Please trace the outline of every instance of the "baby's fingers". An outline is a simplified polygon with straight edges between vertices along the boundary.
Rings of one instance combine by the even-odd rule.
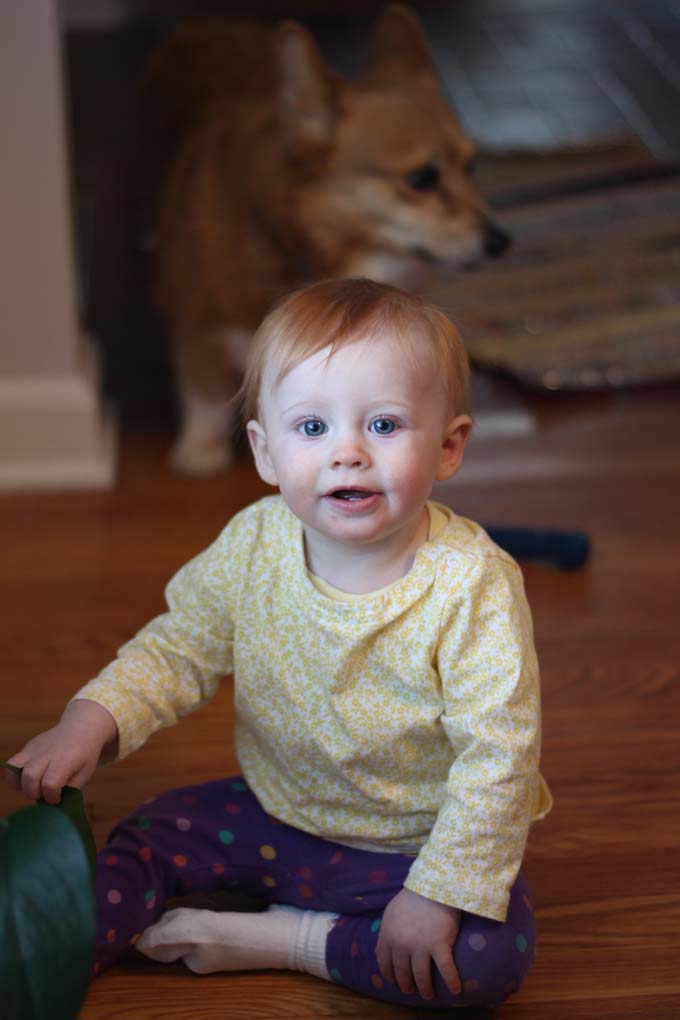
[[[389,982],[397,985],[404,994],[412,994],[415,990],[410,955],[406,952],[392,947],[382,939],[378,941],[377,952],[377,960],[379,968],[384,978]]]
[[[26,797],[34,801],[43,798],[47,803],[55,805],[60,802],[62,787],[68,783],[71,770],[59,765],[46,755],[42,755],[29,761],[23,768],[21,779],[21,787]]]
[[[421,997],[427,1000],[434,998],[434,992],[432,978],[432,958],[428,952],[418,952],[413,955],[412,962],[412,969],[418,991]]]
[[[70,776],[64,777],[63,773],[56,769],[54,765],[50,763],[45,771],[44,771],[40,785],[40,794],[47,803],[54,805],[59,804],[61,799],[61,792],[64,786],[68,783]]]
[[[385,945],[385,939],[379,938],[376,950],[376,954],[378,965],[383,977],[392,984],[396,983],[396,978],[392,961],[392,956],[391,949]]]
[[[44,789],[44,778],[49,766],[49,759],[43,758],[31,760],[26,766],[24,766],[21,780],[21,784],[24,795],[30,800],[37,801],[42,797],[50,803],[58,803],[58,797],[55,801],[53,792],[50,788]]]
[[[415,993],[414,974],[411,955],[407,951],[395,949],[392,958],[394,974],[399,989],[406,995]]]
[[[462,986],[461,982],[453,957],[451,946],[446,946],[433,950],[433,958],[438,969],[450,992],[454,995],[460,994]]]

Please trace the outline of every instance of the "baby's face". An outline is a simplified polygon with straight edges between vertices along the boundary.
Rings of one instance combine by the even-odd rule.
[[[461,458],[453,464],[449,439],[448,400],[432,353],[424,347],[422,364],[416,369],[395,342],[388,336],[351,343],[329,356],[328,348],[307,358],[276,383],[277,362],[266,366],[260,398],[260,421],[249,423],[248,429],[259,472],[268,483],[278,485],[285,500],[307,529],[340,543],[368,543],[383,539],[420,517],[434,480],[452,476]],[[465,425],[460,454],[468,431]]]

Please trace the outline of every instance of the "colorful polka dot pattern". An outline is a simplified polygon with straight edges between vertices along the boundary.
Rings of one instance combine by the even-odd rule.
[[[380,999],[400,1003],[422,1002],[419,997],[405,996],[378,970],[376,951],[381,928],[382,910],[400,887],[413,862],[410,856],[364,852],[334,844],[283,825],[263,811],[244,783],[227,798],[223,796],[226,781],[200,786],[189,804],[187,793],[162,795],[144,816],[135,815],[115,831],[113,843],[100,854],[100,931],[95,972],[109,965],[140,937],[142,930],[158,918],[168,897],[179,892],[202,892],[237,886],[304,908],[331,910],[341,914],[328,937],[327,963],[332,980]],[[497,1002],[518,989],[533,957],[533,914],[525,883],[521,879],[513,890],[508,921],[505,925],[466,914],[456,945],[456,961],[464,986],[456,998],[438,988],[439,1005],[487,1004]],[[499,953],[509,962],[500,987],[491,987],[486,974],[494,972]],[[232,829],[220,828],[225,817],[233,818]],[[238,805],[239,812],[228,812],[227,804]],[[344,902],[352,912],[342,914]]]
[[[454,957],[461,981],[461,989],[457,995],[451,994],[434,968],[435,999],[423,1001],[417,992],[411,995],[404,995],[396,985],[388,982],[375,966],[381,918],[359,917],[345,917],[336,923],[329,938],[328,957],[332,975],[343,975],[335,979],[356,990],[393,1003],[441,1008],[448,1006],[476,1006],[493,1008],[518,991],[531,963],[535,924],[530,901],[522,891],[526,887],[521,875],[512,891],[508,919],[505,924],[467,914],[462,915],[462,926],[455,944]]]
[[[334,833],[343,843],[376,851],[421,853],[409,877],[409,887],[427,897],[500,919],[504,916],[509,888],[521,860],[530,820],[546,811],[550,802],[537,770],[540,734],[537,673],[530,621],[519,569],[478,526],[441,507],[435,509],[446,521],[442,532],[419,548],[410,572],[388,588],[359,600],[339,601],[316,590],[304,563],[301,525],[279,496],[262,499],[236,516],[213,545],[179,572],[166,591],[171,613],[153,620],[92,683],[78,693],[108,707],[118,722],[122,756],[140,746],[159,725],[174,722],[214,696],[220,679],[238,663],[238,706],[245,725],[237,718],[236,745],[243,772],[264,808],[279,819],[317,833]],[[464,743],[472,731],[476,736],[445,785],[453,753],[443,722]],[[478,818],[484,818],[484,840],[479,840]],[[375,809],[387,801],[395,806],[390,812]],[[137,823],[143,830],[149,819],[144,812]],[[505,796],[494,796],[501,783]]]

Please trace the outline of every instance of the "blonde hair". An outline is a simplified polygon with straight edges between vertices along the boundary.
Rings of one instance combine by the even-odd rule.
[[[240,394],[244,421],[258,417],[259,398],[266,364],[274,352],[280,360],[277,383],[303,360],[329,347],[329,355],[354,342],[390,334],[417,371],[420,367],[423,342],[431,351],[443,379],[453,415],[469,413],[469,370],[466,350],[456,329],[444,314],[419,298],[393,286],[361,278],[346,278],[317,282],[290,293],[274,306],[255,333]]]

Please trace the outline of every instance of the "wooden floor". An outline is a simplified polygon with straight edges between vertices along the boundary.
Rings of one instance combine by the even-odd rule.
[[[588,567],[569,575],[535,564],[524,569],[544,676],[544,770],[557,800],[553,814],[533,830],[525,866],[538,904],[540,938],[537,962],[520,994],[497,1012],[498,1020],[574,1020],[578,1018],[670,1020],[680,1014],[680,402],[677,389],[648,393],[533,403],[541,427],[534,437],[470,449],[473,485],[463,475],[447,496],[460,512],[485,522],[583,528],[592,536],[593,554]],[[0,531],[3,541],[0,599],[3,710],[0,716],[0,755],[7,756],[55,718],[68,694],[97,670],[128,635],[162,606],[162,584],[177,567],[214,537],[226,518],[264,491],[247,461],[222,479],[199,482],[170,477],[163,467],[164,441],[137,437],[123,443],[119,486],[113,493],[6,496],[0,498]],[[80,1014],[82,1020],[204,1020],[329,1017],[413,1018],[413,1010],[383,1006],[304,975],[266,973],[198,978],[179,968],[143,967],[110,971],[93,985]],[[87,789],[86,800],[99,842],[115,820],[157,789],[207,779],[236,768],[230,737],[230,687],[226,684],[216,703],[154,739],[133,758],[103,770]],[[22,803],[5,788],[0,789],[0,811],[5,814]]]

